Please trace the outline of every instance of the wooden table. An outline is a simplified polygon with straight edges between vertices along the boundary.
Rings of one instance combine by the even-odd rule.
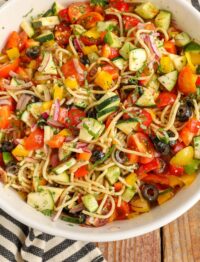
[[[178,219],[166,226],[160,229],[148,234],[139,237],[126,240],[106,243],[99,243],[96,245],[100,248],[108,262],[200,262],[200,201],[190,211],[183,215]]]

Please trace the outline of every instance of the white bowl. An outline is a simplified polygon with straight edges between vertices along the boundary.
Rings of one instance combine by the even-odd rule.
[[[189,187],[182,190],[172,199],[161,206],[157,207],[148,213],[131,220],[117,221],[100,228],[87,228],[61,221],[52,222],[49,217],[46,217],[29,206],[19,197],[17,193],[9,189],[5,189],[0,183],[0,207],[9,214],[24,224],[49,234],[76,240],[99,242],[111,241],[124,239],[144,234],[165,225],[180,216],[195,204],[200,198],[200,176],[198,176],[195,182]],[[53,1],[51,0],[39,0],[41,1],[29,0],[24,1],[18,0],[11,0],[0,9],[0,39],[5,39],[11,30],[18,28],[23,16],[31,10],[33,10],[30,15],[35,15],[47,9]],[[179,27],[187,32],[189,32],[192,37],[198,41],[200,41],[200,32],[199,28],[200,24],[200,14],[191,6],[183,0],[153,0],[158,7],[170,10],[173,14],[175,19]],[[65,4],[77,1],[70,1],[62,0],[61,3]]]

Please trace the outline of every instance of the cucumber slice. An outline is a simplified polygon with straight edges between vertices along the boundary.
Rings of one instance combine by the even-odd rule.
[[[27,111],[24,111],[21,115],[21,119],[27,126],[31,127],[35,124],[35,120],[31,114],[31,113],[26,110]]]
[[[95,139],[100,136],[103,131],[105,127],[105,126],[101,124],[101,123],[96,120],[92,118],[84,118],[82,122],[83,125],[81,129],[80,128],[79,139],[83,141],[89,142],[93,139]]]
[[[168,30],[169,26],[170,26],[172,14],[170,12],[163,10],[161,10],[157,16],[156,15],[155,22],[156,26],[160,28],[163,28],[164,30]]]
[[[93,213],[94,212],[98,209],[98,203],[96,199],[93,195],[89,194],[88,194],[84,196],[83,195],[82,200],[84,205],[88,210],[88,211]]]
[[[191,42],[191,38],[190,37],[187,33],[183,32],[180,33],[175,36],[175,43],[178,47],[182,47],[185,46]]]
[[[3,161],[5,165],[9,164],[13,159],[12,154],[9,152],[3,152],[2,155]]]
[[[86,32],[85,28],[78,24],[74,24],[70,26],[72,28],[74,36],[75,35],[81,35]]]
[[[67,147],[72,147],[72,148],[74,147],[74,143],[69,143],[71,144],[67,143],[68,144],[64,143],[63,144],[61,148],[59,148],[58,153],[59,160],[62,161],[66,159],[71,155],[71,151],[67,149],[69,148]]]
[[[119,96],[114,93],[112,93],[110,92],[103,96],[99,102],[101,102],[96,106],[96,110],[99,111],[101,111],[107,109],[111,107],[119,106],[120,102],[120,100]]]
[[[100,32],[111,31],[116,28],[118,23],[116,23],[118,22],[114,20],[112,21],[101,21],[97,23],[97,31]]]
[[[117,111],[118,107],[114,106],[115,107],[110,107],[101,111],[97,113],[97,117],[98,121],[102,121],[102,122],[111,114],[116,111]]]
[[[131,42],[125,42],[121,49],[119,51],[120,55],[126,60],[130,59],[129,58],[129,55],[130,51],[136,48]]]
[[[191,42],[185,46],[184,50],[185,52],[196,53],[200,53],[200,45],[198,43],[194,42]]]
[[[176,71],[172,71],[174,72],[171,72],[162,76],[159,77],[158,80],[168,91],[171,91],[174,87],[176,84],[178,76],[178,72]]]
[[[105,176],[106,176],[107,179],[111,185],[115,184],[117,182],[121,172],[120,173],[120,168],[117,166],[111,166],[113,167],[109,167],[107,171]]]
[[[136,191],[135,189],[127,188],[126,189],[122,195],[122,200],[128,203],[129,202],[130,202],[134,195],[135,195]]]
[[[50,31],[48,31],[36,37],[35,40],[41,42],[39,43],[44,43],[48,41],[54,40],[54,34]]]
[[[199,159],[200,159],[200,136],[196,136],[196,138],[195,136],[193,140],[194,142],[194,158]]]
[[[62,163],[56,167],[52,170],[55,174],[59,175],[61,174],[72,167],[76,162],[77,161],[73,158],[72,158],[67,161],[63,163]]]
[[[130,71],[137,71],[141,69],[144,65],[146,61],[147,57],[146,52],[144,49],[140,48],[137,48],[135,49],[131,51],[130,50],[129,57],[129,67]]]
[[[50,180],[58,184],[65,185],[70,181],[69,176],[66,172],[64,172],[58,175],[50,175],[49,178]]]
[[[106,43],[111,47],[116,48],[120,48],[122,45],[122,43],[119,37],[113,33],[109,31],[109,33],[108,31],[104,38],[104,42]]]
[[[38,19],[32,21],[33,28],[36,29],[42,27],[50,26],[52,27],[58,25],[60,22],[58,16],[50,16],[46,17],[42,17]]]
[[[116,58],[112,60],[112,61],[115,66],[120,70],[122,70],[126,67],[127,63],[123,58],[119,57]]]
[[[44,126],[44,143],[48,142],[53,136],[54,134],[54,129],[52,127],[48,126]]]
[[[57,75],[57,69],[55,64],[53,60],[53,57],[51,52],[44,52],[43,57],[42,64],[41,62],[41,67],[44,68],[42,72],[44,74]]]
[[[74,105],[77,107],[82,108],[86,108],[89,104],[88,100],[86,100],[78,98],[75,97],[74,100]]]
[[[98,54],[94,52],[95,53],[92,53],[88,54],[88,58],[91,64],[95,62],[99,59],[99,55]]]
[[[144,92],[141,97],[137,100],[136,105],[140,107],[154,107],[156,104],[154,99],[154,95],[151,89],[145,89]]]
[[[54,2],[51,9],[53,14],[54,15],[58,15],[59,11],[65,8],[59,4],[60,3]]]
[[[177,71],[180,72],[186,64],[187,62],[187,60],[185,56],[181,56],[173,54],[169,54],[170,59],[172,60]]]
[[[30,23],[24,20],[21,24],[20,26],[26,33],[29,37],[30,39],[35,33],[35,32],[33,28]]]
[[[151,2],[147,2],[142,4],[141,4],[136,7],[135,12],[140,16],[145,19],[151,19],[155,17],[158,13],[159,11],[156,6],[154,6]]]
[[[41,113],[42,106],[42,102],[38,102],[30,104],[27,106],[27,111],[31,113],[36,119],[40,117]]]
[[[54,202],[53,198],[51,194],[48,190],[44,190],[46,191],[38,192],[33,192],[28,194],[27,199],[27,203],[31,206],[39,211],[52,210],[54,209]]]
[[[39,186],[38,190],[41,191],[49,191],[51,194],[53,198],[55,204],[57,202],[64,190],[63,188],[54,187],[46,186]]]
[[[119,122],[117,124],[116,127],[127,135],[128,135],[134,131],[137,131],[138,123],[137,119],[129,118],[131,119],[117,121]]]

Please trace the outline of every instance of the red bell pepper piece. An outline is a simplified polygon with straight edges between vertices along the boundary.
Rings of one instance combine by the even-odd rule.
[[[88,169],[88,165],[83,165],[85,166],[82,166],[75,171],[74,176],[77,178],[85,177],[89,172]]]
[[[44,144],[44,131],[41,129],[38,128],[32,132],[28,137],[24,139],[24,145],[27,150],[36,150],[42,148]]]

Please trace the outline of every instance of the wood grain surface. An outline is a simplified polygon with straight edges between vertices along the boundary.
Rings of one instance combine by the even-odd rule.
[[[97,246],[100,248],[108,262],[200,262],[200,202],[189,211],[178,219],[166,226],[160,229],[148,234],[139,237],[126,240],[106,243],[97,243]]]

